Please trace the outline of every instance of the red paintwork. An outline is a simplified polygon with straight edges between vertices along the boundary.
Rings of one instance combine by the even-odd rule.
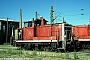
[[[34,36],[34,28],[32,27],[30,28],[23,28],[23,40],[32,40]]]
[[[59,40],[62,40],[62,24],[58,25],[60,24],[56,25],[57,24],[50,26],[52,25],[46,24],[45,23],[45,18],[44,20],[41,16],[40,20],[41,22],[40,21],[41,25],[39,26],[34,26],[34,23],[32,23],[32,27],[24,28],[23,29],[23,40],[56,40],[56,35],[60,36],[59,37]],[[79,26],[73,26],[72,29],[74,36],[74,40],[77,40],[77,36],[79,36],[79,39],[90,39],[90,27],[89,29],[90,26],[88,25],[83,25]]]
[[[81,26],[75,26],[72,28],[74,35],[74,36],[75,41],[77,38],[76,38],[78,34],[80,40],[81,39],[90,39],[90,30],[88,25],[83,25]]]
[[[41,16],[40,21],[41,21],[40,24],[42,25],[38,26],[34,26],[34,23],[32,23],[32,27],[23,28],[23,34],[22,32],[23,38],[23,40],[56,40],[56,35],[59,36],[59,40],[62,40],[62,24],[58,25],[60,24],[55,25],[57,24],[50,26],[52,25],[46,24],[45,18],[44,20]],[[77,40],[77,36],[79,36],[79,39],[90,39],[90,27],[89,29],[90,26],[88,25],[83,25],[79,26],[73,26],[72,29],[74,36],[74,40]]]
[[[54,36],[58,35],[60,38],[61,41],[62,39],[61,38],[62,36],[61,31],[62,33],[61,29],[61,25],[55,25],[51,27],[51,25],[40,25],[42,26],[33,27],[23,28],[23,40],[52,40],[50,39],[55,40],[56,40],[56,37]],[[55,33],[55,31],[56,31],[56,32]],[[51,33],[50,34],[50,32],[51,32]],[[52,38],[51,39],[51,37],[52,37]]]

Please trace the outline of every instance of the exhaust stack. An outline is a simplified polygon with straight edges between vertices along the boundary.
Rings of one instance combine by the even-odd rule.
[[[19,28],[22,28],[22,9],[20,9],[20,24]]]
[[[38,15],[36,10],[36,18],[37,20],[37,15]]]

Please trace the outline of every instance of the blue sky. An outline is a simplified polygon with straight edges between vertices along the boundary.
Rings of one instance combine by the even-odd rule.
[[[20,19],[20,8],[22,9],[23,19],[22,17],[23,21],[27,21],[32,19],[34,17],[35,19],[35,12],[37,11],[40,16],[42,16],[49,21],[50,21],[50,6],[56,6],[56,10],[54,11],[59,12],[59,13],[55,13],[54,12],[54,16],[55,16],[59,15],[57,14],[61,13],[59,17],[54,21],[57,22],[61,22],[61,21],[64,16],[65,21],[71,24],[76,25],[89,24],[90,14],[90,0],[0,0],[0,18],[4,18],[4,19],[8,17],[11,19],[16,19],[16,21],[19,21]],[[83,9],[85,10],[80,10]],[[83,14],[85,15],[80,15]],[[38,17],[39,19],[39,16]]]

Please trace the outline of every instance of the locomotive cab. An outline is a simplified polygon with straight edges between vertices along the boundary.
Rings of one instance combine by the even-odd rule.
[[[40,19],[33,20],[35,19],[33,17],[32,21],[30,21],[24,22],[24,27],[33,27],[46,25],[48,21],[46,20],[41,16],[40,15]]]
[[[63,18],[62,27],[62,43],[61,48],[58,49],[63,49],[65,50],[70,47],[67,47],[70,45],[73,40],[72,29],[72,25],[65,22],[64,23],[64,19]]]

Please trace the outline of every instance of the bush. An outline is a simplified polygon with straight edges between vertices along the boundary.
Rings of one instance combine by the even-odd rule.
[[[2,45],[10,45],[10,43],[5,43]]]

